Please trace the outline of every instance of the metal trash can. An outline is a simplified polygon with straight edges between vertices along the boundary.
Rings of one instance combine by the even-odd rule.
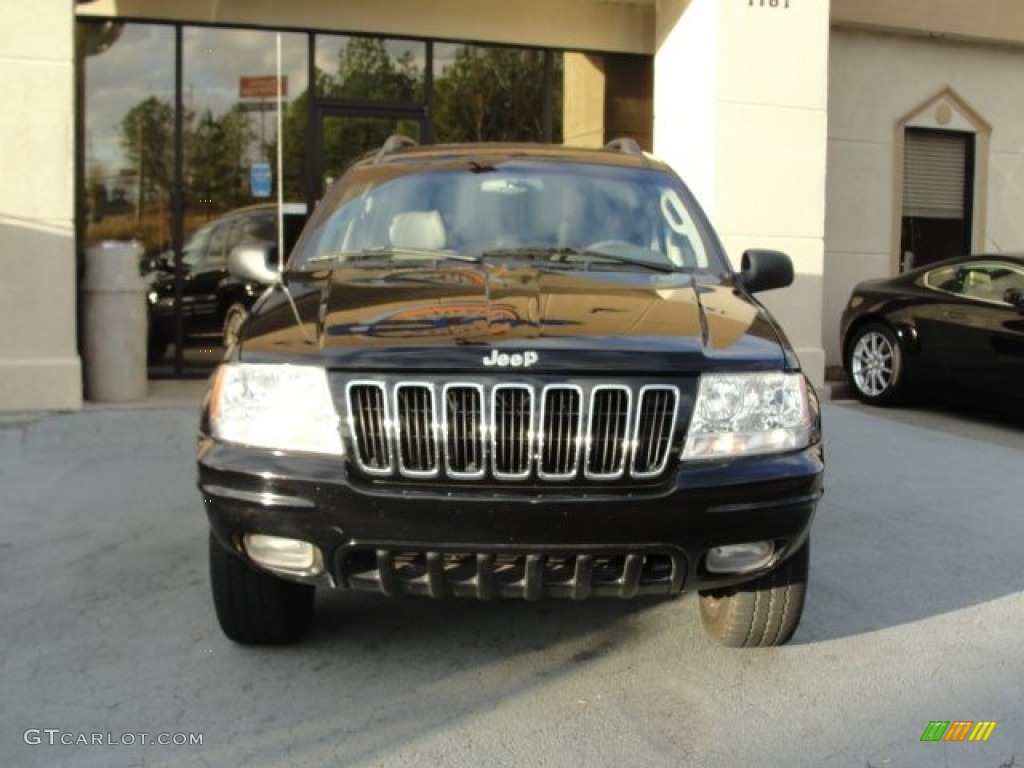
[[[144,399],[147,393],[146,343],[148,319],[145,298],[145,285],[140,275],[139,267],[143,249],[138,242],[105,241],[86,248],[85,276],[82,285],[83,301],[85,398],[95,402],[120,402]]]

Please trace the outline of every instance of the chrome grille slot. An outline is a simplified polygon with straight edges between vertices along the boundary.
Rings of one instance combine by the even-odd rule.
[[[569,383],[546,384],[424,381],[359,381],[344,385],[352,462],[363,472],[374,477],[445,478],[452,480],[561,482],[656,478],[667,470],[682,401],[677,386]]]
[[[492,450],[492,470],[495,478],[505,480],[526,479],[531,472],[532,449],[533,393],[531,388],[525,385],[497,385],[492,392],[491,444]]]
[[[356,460],[363,470],[371,474],[389,474],[393,471],[389,438],[390,429],[384,388],[382,384],[371,382],[352,382],[347,387],[349,426],[354,439]]]
[[[461,385],[449,384],[444,387],[444,416],[443,425],[445,440],[446,470],[451,477],[462,479],[482,478],[486,470],[483,389],[480,385]]]
[[[543,391],[540,434],[540,458],[539,475],[546,479],[570,479],[575,476],[578,468],[579,447],[582,439],[582,407],[583,395],[580,387],[550,386]]]
[[[664,468],[668,459],[677,416],[678,402],[678,391],[673,387],[649,386],[641,389],[631,474],[635,477],[650,477],[659,474]]]
[[[395,388],[395,407],[399,468],[402,474],[413,477],[432,477],[437,475],[439,468],[438,459],[439,447],[437,443],[438,430],[435,426],[433,389],[429,385],[419,384],[398,384]]]
[[[630,390],[624,387],[596,387],[592,392],[585,473],[588,478],[597,479],[614,479],[623,476],[629,447],[627,443],[630,421]]]

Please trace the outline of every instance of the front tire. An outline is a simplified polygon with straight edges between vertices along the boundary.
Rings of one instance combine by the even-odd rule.
[[[699,597],[701,619],[706,632],[718,642],[729,647],[768,647],[782,645],[790,640],[798,625],[803,612],[809,569],[809,540],[773,571],[753,581],[722,590],[701,592]]]
[[[230,306],[225,314],[222,333],[224,347],[228,349],[237,342],[240,328],[247,315],[247,310],[241,303],[235,303]]]
[[[858,399],[867,404],[882,406],[901,404],[906,398],[906,375],[903,351],[895,334],[888,326],[872,323],[857,330],[847,347],[845,365],[849,383]]]
[[[311,624],[315,588],[310,585],[287,581],[252,566],[236,554],[225,548],[211,531],[209,539],[209,557],[212,595],[218,621],[225,635],[237,643],[248,645],[277,645],[297,642],[305,636]]]

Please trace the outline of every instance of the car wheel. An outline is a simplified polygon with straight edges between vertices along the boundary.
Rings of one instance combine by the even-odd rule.
[[[238,333],[247,314],[247,311],[243,305],[239,303],[235,303],[230,306],[226,312],[223,327],[223,343],[225,348],[229,348],[238,341]]]
[[[905,399],[905,377],[903,353],[898,340],[892,330],[882,324],[871,324],[857,330],[847,348],[846,369],[850,385],[858,398],[863,402],[875,405],[896,405]]]
[[[773,571],[753,581],[722,590],[700,592],[700,618],[707,633],[720,643],[730,647],[765,647],[781,645],[789,641],[798,626],[803,609],[809,570],[809,540]]]
[[[305,636],[311,623],[315,588],[310,585],[288,581],[256,568],[223,546],[211,531],[209,541],[210,576],[213,600],[218,621],[225,635],[235,642],[247,645],[284,644],[296,642]]]

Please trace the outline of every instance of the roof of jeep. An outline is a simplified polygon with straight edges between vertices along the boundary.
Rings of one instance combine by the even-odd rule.
[[[512,159],[534,159],[555,162],[571,162],[623,167],[668,170],[668,165],[645,153],[617,148],[581,148],[552,144],[530,143],[479,143],[416,145],[403,143],[398,146],[390,146],[390,142],[382,148],[371,151],[362,156],[353,166],[439,164],[444,165],[468,161],[488,165],[495,164]]]

